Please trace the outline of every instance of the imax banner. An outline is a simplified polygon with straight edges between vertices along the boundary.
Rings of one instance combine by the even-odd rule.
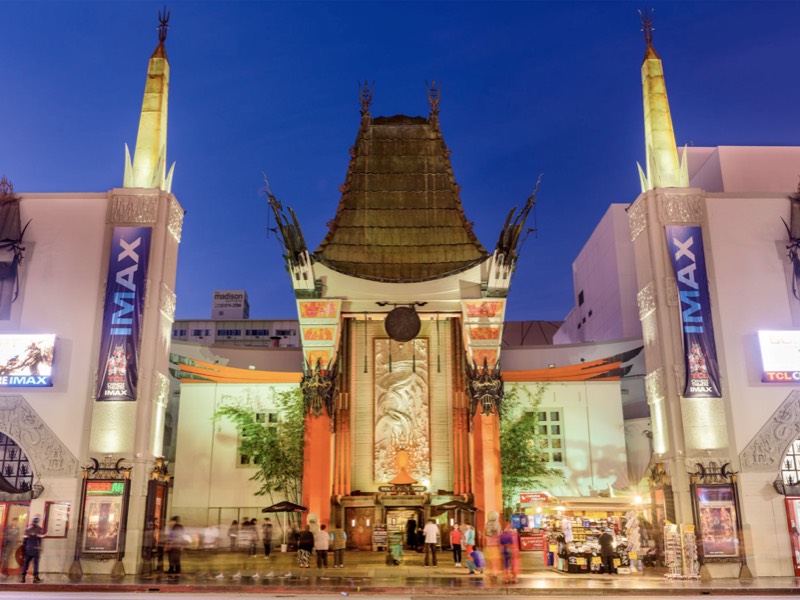
[[[151,227],[116,227],[113,232],[106,289],[101,339],[98,396],[98,401],[136,400],[141,325],[144,311],[145,290],[151,234]]]
[[[702,240],[702,229],[698,226],[666,226],[667,242],[679,292],[686,378],[683,396],[687,398],[721,398],[718,362],[716,354],[707,277]]]

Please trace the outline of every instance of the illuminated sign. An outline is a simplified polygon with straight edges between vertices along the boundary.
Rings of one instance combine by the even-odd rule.
[[[762,362],[762,382],[771,383],[795,383],[800,382],[800,331],[758,331]]]
[[[52,372],[55,338],[55,334],[10,334],[0,336],[0,387],[52,387]]]

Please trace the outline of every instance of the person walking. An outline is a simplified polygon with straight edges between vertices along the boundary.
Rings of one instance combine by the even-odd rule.
[[[0,559],[0,572],[5,579],[9,574],[9,568],[10,560],[14,555],[18,546],[20,533],[19,528],[16,521],[12,520],[5,529],[2,544],[2,555]]]
[[[23,568],[21,574],[21,582],[25,583],[27,571],[31,561],[33,564],[33,582],[38,583],[42,582],[39,576],[39,563],[42,546],[42,539],[45,532],[39,525],[40,519],[38,516],[32,519],[32,524],[24,530],[23,546],[25,555]]]
[[[317,568],[327,568],[328,566],[327,556],[331,541],[330,534],[327,530],[327,526],[324,523],[319,526],[319,529],[315,535],[314,546],[317,562]]]
[[[238,520],[233,520],[231,524],[228,529],[227,533],[229,541],[229,550],[234,552],[237,548],[238,543],[239,527]]]
[[[499,514],[495,511],[489,511],[485,528],[484,542],[483,546],[485,550],[485,557],[490,578],[496,579],[498,574],[501,559],[500,542],[500,536],[502,532],[502,527],[499,520]]]
[[[262,527],[262,536],[264,547],[265,559],[270,559],[272,541],[273,531],[273,526],[271,522],[270,518],[265,518],[264,523]]]
[[[456,523],[450,533],[450,542],[453,554],[454,564],[455,567],[461,567],[462,547],[463,535],[459,525]]]
[[[601,558],[605,573],[611,575],[615,573],[614,564],[614,538],[611,529],[606,529],[604,533],[600,536],[598,540],[600,547]]]
[[[437,567],[437,545],[439,542],[440,534],[439,529],[434,519],[430,518],[423,530],[424,542],[424,566],[426,567],[430,566],[429,561],[432,555],[432,566]]]
[[[180,521],[180,516],[173,516],[171,519],[172,525],[169,532],[167,541],[168,561],[168,574],[176,575],[180,575],[181,571],[181,558],[183,546],[185,545],[184,528]]]
[[[307,525],[302,532],[300,532],[297,544],[298,563],[301,568],[309,568],[311,554],[314,548],[314,534],[310,531],[310,527]]]
[[[462,544],[466,555],[469,556],[475,547],[475,531],[473,527],[469,524],[465,524],[463,533]]]
[[[332,529],[330,534],[331,538],[331,549],[333,552],[333,556],[334,568],[343,568],[344,566],[343,562],[347,536],[345,531],[338,525]]]
[[[504,578],[504,583],[517,583],[518,579],[518,541],[517,532],[508,524],[500,536],[500,540]]]

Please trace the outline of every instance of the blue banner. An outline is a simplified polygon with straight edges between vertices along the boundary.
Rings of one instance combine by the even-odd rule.
[[[683,338],[686,379],[683,396],[687,398],[721,398],[719,372],[715,345],[701,226],[666,226],[666,234],[670,256],[678,287]]]
[[[151,235],[151,227],[116,227],[113,232],[109,262],[102,328],[99,367],[98,401],[136,400],[141,327],[144,309],[145,291]]]

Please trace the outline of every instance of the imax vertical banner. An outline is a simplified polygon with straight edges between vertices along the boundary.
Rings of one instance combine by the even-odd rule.
[[[113,232],[106,289],[100,351],[99,380],[97,401],[136,400],[141,326],[144,308],[145,292],[151,234],[151,227],[116,227]]]
[[[702,229],[698,226],[666,226],[667,242],[679,292],[686,378],[683,396],[687,398],[721,398],[720,388],[719,369],[716,353],[707,277],[702,238]]]

